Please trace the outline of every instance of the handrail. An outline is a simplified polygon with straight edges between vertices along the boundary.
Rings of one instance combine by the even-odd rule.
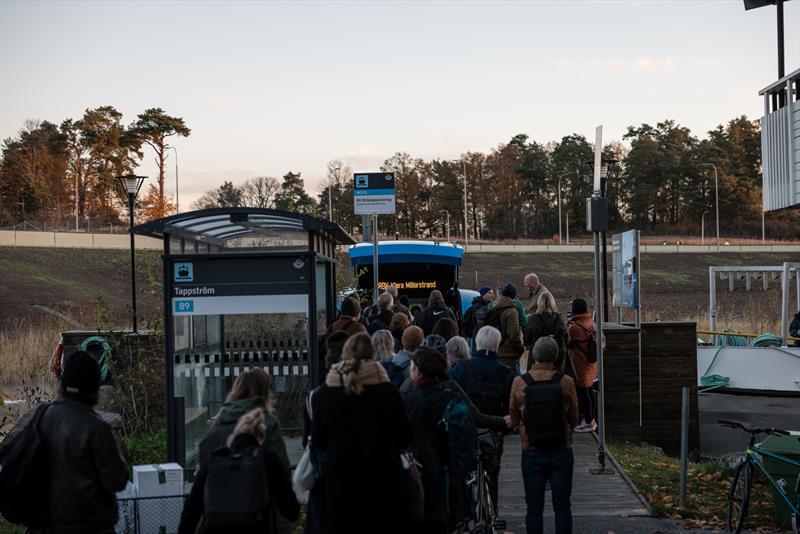
[[[800,69],[797,69],[780,79],[772,83],[759,91],[758,95],[762,95],[766,93],[772,92],[772,90],[780,88],[781,90],[785,88],[786,82],[794,78],[800,77]]]
[[[737,336],[742,337],[755,338],[759,337],[764,334],[755,334],[736,332],[727,331],[723,331],[703,330],[698,329],[695,331],[699,334],[717,335],[735,337]],[[795,337],[789,336],[788,339],[794,341],[800,341],[800,337]]]

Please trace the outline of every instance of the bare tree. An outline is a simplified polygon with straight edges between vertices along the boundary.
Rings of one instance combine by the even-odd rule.
[[[242,201],[244,206],[260,208],[274,208],[275,200],[276,195],[280,189],[280,183],[275,177],[260,176],[249,179],[239,188],[242,194]]]

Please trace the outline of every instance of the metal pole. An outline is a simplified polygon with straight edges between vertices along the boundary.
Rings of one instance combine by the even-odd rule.
[[[709,331],[716,331],[716,316],[717,312],[716,307],[716,284],[715,271],[713,266],[709,266]],[[712,338],[715,346],[717,343],[717,337],[715,334]],[[764,273],[764,278],[766,281],[766,273]]]
[[[781,330],[782,346],[788,346],[789,326],[790,317],[789,312],[789,296],[791,276],[790,267],[790,263],[784,261],[781,282],[782,295],[781,314]]]
[[[561,182],[562,176],[558,176],[558,226],[559,244],[562,244],[562,215],[561,210],[562,206],[561,193]]]
[[[778,79],[785,77],[784,53],[784,29],[783,4],[784,0],[777,0],[776,6],[777,8],[777,23],[778,57]]]
[[[463,160],[464,186],[464,246],[465,251],[468,243],[468,221],[467,214],[468,216],[467,207],[467,181],[466,160]]]
[[[328,189],[328,194],[329,214],[329,221],[332,221],[332,192],[331,194],[332,189],[331,185],[329,182]]]
[[[704,220],[705,214],[709,212],[708,211],[704,211],[701,216],[701,245],[704,245]]]
[[[689,389],[687,385],[682,388],[682,406],[681,429],[680,469],[680,476],[679,497],[678,506],[685,509],[686,503],[687,467],[688,445],[688,427],[689,405]]]
[[[569,227],[569,213],[568,210],[565,214],[566,219],[565,224],[566,222],[566,242],[568,246],[570,242]]]
[[[377,301],[379,293],[379,287],[378,289],[379,279],[378,248],[379,244],[378,235],[378,215],[373,215],[373,288],[373,303],[377,308]]]
[[[75,231],[78,232],[79,226],[79,188],[78,175],[76,172],[75,181]]]
[[[605,430],[604,407],[604,379],[603,375],[602,330],[603,318],[601,311],[603,308],[603,302],[600,271],[601,265],[600,247],[599,242],[600,236],[599,232],[593,232],[594,250],[595,298],[594,306],[597,332],[596,341],[597,367],[599,383],[598,429],[599,433],[598,460],[601,468],[605,468]]]
[[[128,194],[129,206],[129,213],[130,225],[129,229],[130,237],[131,261],[131,283],[132,291],[131,295],[132,301],[132,327],[133,333],[137,333],[137,312],[136,289],[135,249],[135,240],[133,228],[134,226],[134,213],[135,195],[130,193]]]
[[[179,213],[179,184],[178,161],[178,153],[177,148],[173,146],[169,146],[168,149],[174,150],[175,156],[175,171],[176,193],[176,213]]]
[[[765,210],[764,212],[762,208],[762,245],[766,245],[765,232]]]
[[[716,220],[716,230],[717,252],[721,251],[720,250],[720,240],[719,217],[719,206],[718,183],[718,178],[716,164],[711,164],[714,170],[715,178],[715,198]]]

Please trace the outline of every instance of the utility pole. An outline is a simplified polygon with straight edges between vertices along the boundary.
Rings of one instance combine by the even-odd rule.
[[[468,228],[467,195],[467,177],[466,162],[466,158],[461,162],[463,163],[464,185],[464,244],[464,250],[466,251],[467,246],[468,242]]]
[[[708,166],[712,167],[714,171],[715,181],[715,199],[716,221],[716,244],[717,252],[721,251],[720,250],[720,240],[719,217],[719,206],[718,183],[718,177],[717,168],[715,164],[711,163],[701,163],[702,166]]]
[[[178,161],[178,153],[177,148],[173,146],[169,146],[168,149],[174,150],[175,156],[175,177],[176,191],[175,189],[176,195],[176,213],[179,213],[179,184]]]

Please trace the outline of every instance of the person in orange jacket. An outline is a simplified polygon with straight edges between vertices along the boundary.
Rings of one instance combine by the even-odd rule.
[[[572,319],[568,325],[567,336],[568,340],[567,349],[574,368],[576,390],[580,407],[580,423],[574,428],[575,432],[590,432],[597,429],[597,425],[594,419],[594,407],[592,386],[597,376],[597,364],[589,360],[590,344],[594,342],[594,335],[596,331],[596,325],[587,308],[587,302],[583,299],[577,298],[572,301]]]

